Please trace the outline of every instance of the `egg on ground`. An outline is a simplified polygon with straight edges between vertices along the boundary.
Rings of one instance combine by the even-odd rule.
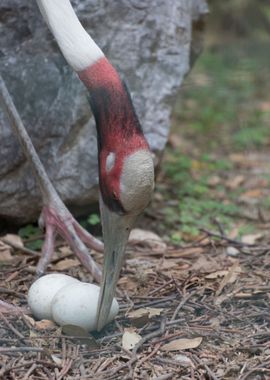
[[[28,295],[28,303],[31,310],[34,316],[38,319],[52,319],[51,304],[52,300],[58,291],[62,288],[68,285],[79,283],[79,280],[64,274],[53,273],[41,277],[32,284],[29,290]]]
[[[96,329],[96,320],[100,287],[87,283],[77,282],[66,286],[57,292],[52,301],[52,316],[54,321],[61,326],[66,325],[76,325],[88,331],[92,331]],[[119,310],[119,305],[116,299],[114,298],[109,316],[108,322],[114,319]]]

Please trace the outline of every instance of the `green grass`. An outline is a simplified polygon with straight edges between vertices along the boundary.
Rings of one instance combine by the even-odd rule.
[[[250,42],[250,45],[237,46],[228,46],[217,49],[210,49],[204,53],[198,61],[183,87],[181,101],[176,103],[174,118],[174,126],[181,126],[182,133],[189,138],[194,137],[203,144],[205,150],[220,148],[221,143],[229,150],[243,150],[270,145],[269,110],[261,109],[262,102],[269,101],[268,96],[270,88],[270,74],[268,50],[264,44],[260,45]]]
[[[33,225],[33,224],[29,224],[19,229],[18,233],[20,237],[24,240],[32,239],[31,240],[31,241],[25,243],[25,246],[30,249],[35,250],[41,250],[43,244],[43,240],[39,238],[41,234],[41,229],[40,231],[39,227]]]
[[[166,177],[170,190],[164,190],[164,198],[169,202],[172,198],[177,200],[177,206],[169,206],[164,209],[164,219],[172,241],[177,242],[199,234],[200,228],[216,230],[219,222],[227,232],[234,226],[239,209],[237,200],[245,189],[241,188],[229,191],[225,188],[226,173],[234,170],[234,165],[228,154],[265,149],[268,151],[270,147],[270,80],[269,49],[265,43],[237,41],[236,45],[232,45],[210,48],[205,51],[182,87],[182,92],[176,104],[173,119],[173,132],[179,134],[195,148],[194,152],[188,148],[167,150],[167,158],[163,166]],[[223,180],[215,186],[209,185],[209,178],[217,175],[223,176]],[[270,200],[267,198],[262,201],[263,207],[270,208]],[[247,232],[244,227],[239,229],[239,236]],[[253,226],[248,224],[247,229],[252,230]]]
[[[225,160],[212,159],[207,155],[202,155],[200,161],[194,160],[171,149],[168,160],[163,165],[166,176],[166,181],[170,183],[170,188],[174,198],[178,199],[178,203],[176,207],[167,207],[164,209],[165,223],[171,232],[170,236],[173,242],[178,242],[184,239],[188,239],[199,234],[201,228],[212,229],[217,227],[216,220],[226,229],[232,225],[234,214],[238,212],[238,207],[233,204],[234,197],[230,200],[229,196],[222,200],[218,199],[217,194],[224,192],[224,188],[222,184],[215,185],[215,193],[209,183],[209,179],[218,173],[232,168],[232,162]],[[171,194],[164,193],[166,198],[171,198]]]

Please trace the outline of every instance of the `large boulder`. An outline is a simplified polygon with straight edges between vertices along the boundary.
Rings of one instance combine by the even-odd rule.
[[[75,210],[83,209],[97,198],[97,152],[95,127],[88,102],[86,90],[60,54],[56,43],[44,22],[34,1],[24,0],[0,0],[0,71],[12,96],[26,127],[52,181],[65,203]],[[191,59],[199,49],[198,39],[192,41],[192,26],[196,24],[208,10],[204,0],[120,0],[116,1],[82,0],[74,0],[73,4],[82,23],[119,71],[127,83],[137,111],[147,138],[153,151],[159,154],[164,149],[170,128],[170,117],[174,99],[184,77],[190,69]],[[35,220],[40,212],[41,206],[40,192],[27,162],[6,118],[0,108],[0,221],[11,221],[19,224]]]

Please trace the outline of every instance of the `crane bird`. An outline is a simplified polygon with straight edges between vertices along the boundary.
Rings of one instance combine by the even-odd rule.
[[[75,13],[69,0],[36,0],[39,8],[48,26],[55,38],[67,62],[75,71],[89,92],[90,105],[96,122],[98,151],[100,198],[99,200],[104,244],[104,262],[97,317],[97,329],[101,330],[106,323],[114,295],[121,268],[126,245],[130,231],[137,217],[149,203],[154,185],[154,167],[151,153],[132,103],[129,93],[126,86],[115,69],[82,26]],[[59,197],[48,177],[44,168],[41,163],[3,81],[0,79],[0,99],[28,159],[32,165],[42,194],[43,206],[41,217],[41,221],[46,230],[45,240],[42,251],[42,257],[38,263],[37,272],[43,273],[51,258],[53,252],[55,235],[60,234],[66,239],[84,266],[100,281],[100,271],[97,265],[90,256],[85,243],[90,247],[99,250],[103,249],[102,244],[82,228],[73,218]]]

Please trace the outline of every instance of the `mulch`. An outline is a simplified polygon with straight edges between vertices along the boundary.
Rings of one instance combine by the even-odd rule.
[[[13,246],[10,256],[1,262],[0,281],[0,299],[20,308],[7,310],[3,306],[0,316],[0,379],[151,379],[155,380],[176,379],[243,379],[270,380],[270,244],[266,241],[257,241],[253,244],[232,240],[221,234],[203,230],[198,240],[187,246],[155,246],[139,243],[129,246],[119,285],[120,312],[115,321],[111,323],[100,333],[74,335],[71,330],[59,327],[47,321],[36,323],[27,310],[27,290],[35,278],[35,267],[38,257],[36,253]],[[58,271],[74,276],[83,281],[92,281],[91,275],[85,272],[63,243],[59,242],[58,251],[48,272]],[[129,347],[123,346],[123,335],[127,331],[141,338]],[[94,258],[101,264],[103,255],[94,252]],[[138,315],[131,314],[135,310],[139,310]]]

